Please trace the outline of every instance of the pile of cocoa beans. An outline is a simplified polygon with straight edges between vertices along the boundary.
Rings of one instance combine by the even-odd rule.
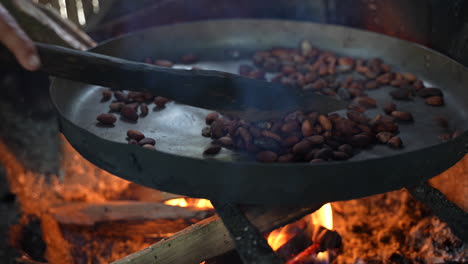
[[[399,122],[415,122],[411,112],[399,111],[391,100],[412,100],[416,97],[422,97],[427,105],[441,107],[444,103],[442,90],[435,88],[426,88],[421,80],[411,73],[393,72],[390,66],[378,58],[366,60],[340,56],[328,51],[322,51],[312,46],[309,41],[302,41],[297,49],[289,48],[274,48],[269,50],[256,52],[252,58],[254,67],[249,65],[240,65],[239,74],[252,78],[265,80],[267,73],[273,74],[271,81],[280,83],[290,89],[307,90],[349,101],[348,111],[345,117],[336,114],[306,113],[299,111],[289,114],[281,119],[252,123],[220,116],[216,113],[210,113],[206,118],[207,127],[203,128],[202,135],[213,139],[211,145],[206,148],[204,154],[209,155],[217,154],[223,148],[245,151],[255,155],[257,161],[270,163],[305,162],[315,163],[329,161],[348,160],[358,150],[367,148],[377,144],[384,144],[396,149],[404,147],[399,135]],[[394,90],[389,92],[389,102],[378,106],[376,100],[368,96],[366,92],[383,86],[394,86]],[[382,113],[372,117],[366,115],[367,108],[382,108]]]

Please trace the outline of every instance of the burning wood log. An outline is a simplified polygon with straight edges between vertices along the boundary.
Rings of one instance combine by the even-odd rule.
[[[210,212],[193,208],[186,208],[166,205],[161,203],[153,203],[133,201],[121,201],[117,202],[93,203],[75,203],[51,209],[50,212],[59,224],[69,224],[85,226],[91,226],[100,222],[111,221],[151,220],[164,219],[174,220],[177,219],[203,219],[210,215]]]
[[[185,229],[171,237],[163,240],[141,251],[135,253],[113,263],[116,264],[132,263],[145,264],[153,264],[156,259],[159,264],[171,263],[188,264],[199,263],[203,261],[223,254],[233,250],[235,246],[228,231],[218,216],[213,216]],[[250,207],[244,208],[244,212],[249,221],[262,233],[269,232],[288,223],[292,222],[319,209],[322,204],[316,204],[311,206],[296,208],[293,207],[283,208]]]

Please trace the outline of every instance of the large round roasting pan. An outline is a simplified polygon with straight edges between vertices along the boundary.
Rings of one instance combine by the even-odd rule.
[[[197,66],[236,73],[239,65],[255,51],[280,46],[295,47],[302,39],[308,39],[318,47],[342,54],[366,58],[381,57],[396,70],[416,73],[427,85],[440,87],[444,91],[446,106],[438,108],[425,105],[421,98],[416,98],[414,102],[397,102],[399,109],[411,111],[415,118],[415,124],[400,125],[400,135],[406,146],[401,150],[393,150],[385,146],[377,146],[359,153],[349,161],[320,164],[260,164],[243,155],[227,150],[212,158],[202,157],[203,149],[210,143],[209,139],[201,137],[200,132],[204,125],[204,117],[208,111],[171,102],[165,109],[153,113],[134,124],[118,121],[114,128],[103,128],[96,125],[95,119],[98,114],[108,111],[108,103],[100,103],[102,87],[93,86],[57,78],[51,86],[51,96],[59,112],[62,132],[74,147],[87,159],[101,168],[130,181],[164,191],[190,196],[246,204],[300,204],[351,199],[389,191],[417,184],[444,171],[461,159],[467,151],[468,133],[463,133],[459,138],[441,144],[437,136],[443,131],[432,120],[434,115],[443,114],[449,117],[452,128],[466,131],[468,104],[468,72],[463,66],[447,57],[421,46],[379,34],[338,26],[275,20],[218,20],[165,26],[154,28],[115,39],[96,47],[93,51],[142,62],[145,57],[161,58],[174,60],[187,53],[197,54],[202,60]],[[125,134],[128,129],[136,129],[157,140],[158,152],[126,144]],[[390,86],[368,93],[381,103],[389,99]],[[373,116],[381,110],[368,111],[369,116]],[[238,51],[240,58],[233,56]]]

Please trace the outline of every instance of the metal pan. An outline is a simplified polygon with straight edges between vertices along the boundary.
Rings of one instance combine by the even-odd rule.
[[[100,103],[100,93],[103,88],[60,79],[54,81],[50,90],[52,98],[59,112],[62,132],[74,147],[87,159],[101,168],[130,181],[164,191],[196,197],[246,204],[295,204],[332,201],[356,198],[393,190],[416,184],[441,173],[461,159],[467,151],[468,133],[448,142],[440,143],[438,136],[442,131],[432,121],[434,115],[441,114],[449,116],[452,127],[466,131],[468,115],[468,72],[462,65],[436,52],[414,44],[382,35],[339,26],[272,20],[218,20],[165,26],[151,29],[112,40],[97,47],[92,51],[140,61],[149,56],[174,60],[189,52],[199,55],[202,60],[197,66],[236,73],[239,65],[255,51],[276,46],[294,47],[303,39],[308,39],[318,47],[342,54],[366,58],[381,57],[397,71],[408,71],[417,74],[427,85],[440,87],[444,91],[446,106],[437,108],[428,106],[419,98],[412,102],[397,102],[398,108],[412,112],[415,118],[415,124],[400,125],[401,135],[406,147],[401,150],[393,150],[385,146],[377,146],[361,152],[348,161],[314,165],[308,164],[259,164],[244,155],[227,150],[212,158],[203,157],[202,151],[211,141],[200,136],[207,111],[171,102],[165,109],[152,113],[135,124],[118,121],[114,128],[103,128],[96,125],[95,116],[108,110],[108,104]],[[125,134],[128,129],[136,129],[157,140],[157,152],[126,144]],[[380,104],[389,99],[390,86],[369,92]],[[377,109],[367,113],[372,116],[381,111]]]

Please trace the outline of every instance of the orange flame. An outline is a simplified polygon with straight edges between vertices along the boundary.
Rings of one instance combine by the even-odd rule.
[[[327,203],[318,210],[311,215],[311,222],[315,225],[320,225],[330,230],[334,229],[333,228],[333,214],[332,210],[331,205],[330,203]],[[317,259],[319,263],[329,263],[329,254],[326,250],[325,252],[319,252],[317,255],[316,259]]]
[[[287,225],[287,226],[277,229],[271,232],[268,236],[267,241],[271,248],[275,251],[277,250],[291,239],[293,235],[289,230],[292,225]]]
[[[193,207],[201,209],[212,209],[213,207],[210,201],[205,199],[185,198],[175,198],[177,199],[172,199],[164,202],[166,205],[184,207]]]
[[[267,238],[268,243],[275,252],[277,250],[291,239],[294,235],[294,233],[290,231],[295,224],[291,224],[284,227],[275,230],[270,233]],[[309,219],[309,223],[316,225],[320,225],[326,228],[331,230],[333,227],[333,221],[331,205],[332,204],[328,203],[323,206],[318,210],[312,214],[311,214]],[[328,252],[320,253],[317,256],[319,260],[323,260],[324,256],[328,261]]]

